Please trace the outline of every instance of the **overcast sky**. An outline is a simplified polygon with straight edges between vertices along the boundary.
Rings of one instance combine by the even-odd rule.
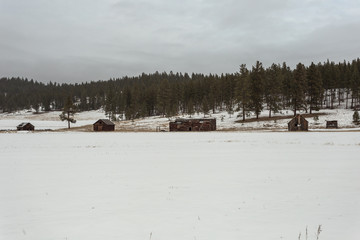
[[[360,56],[360,5],[358,0],[177,0],[30,0],[0,0],[0,77],[25,77],[44,82],[79,82],[105,80],[115,77],[131,76],[159,71],[210,73],[232,73],[238,71],[239,65],[244,63],[251,67],[257,59],[267,66],[274,62],[281,63],[285,61],[292,67],[299,61],[307,65],[313,62],[352,60]]]

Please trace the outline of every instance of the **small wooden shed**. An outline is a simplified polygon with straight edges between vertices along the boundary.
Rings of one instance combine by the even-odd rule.
[[[326,128],[338,128],[338,121],[334,120],[330,121],[326,121]]]
[[[288,124],[288,130],[291,131],[308,131],[308,122],[302,115],[298,114],[296,116],[292,118],[292,119]]]
[[[114,131],[115,129],[115,124],[109,120],[107,119],[100,119],[94,123],[93,126],[93,130],[96,131]]]
[[[35,129],[34,125],[30,124],[32,123],[26,122],[24,122],[22,123],[17,126],[17,130],[20,131],[34,131]]]
[[[215,131],[216,129],[216,120],[215,118],[197,119],[183,119],[179,118],[174,121],[169,123],[169,130],[172,131]]]

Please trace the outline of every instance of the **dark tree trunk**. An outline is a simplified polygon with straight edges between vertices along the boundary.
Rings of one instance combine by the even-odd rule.
[[[242,108],[243,106],[243,121],[245,121],[245,104],[243,104]]]
[[[270,105],[269,110],[269,118],[271,118],[271,112],[272,110]]]
[[[70,130],[70,123],[69,116],[69,112],[67,112],[67,115],[68,127]]]

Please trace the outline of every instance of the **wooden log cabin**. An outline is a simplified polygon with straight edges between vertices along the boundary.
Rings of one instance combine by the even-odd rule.
[[[100,119],[94,123],[93,126],[93,130],[96,131],[114,131],[115,129],[115,124],[109,120],[107,119]]]
[[[26,122],[24,122],[22,123],[17,126],[17,130],[20,131],[34,131],[35,129],[34,125],[30,124],[32,123]]]
[[[329,128],[338,128],[338,121],[334,120],[330,121],[326,121],[326,126],[327,130]]]
[[[291,131],[308,131],[308,122],[302,115],[298,114],[296,116],[292,118],[292,119],[288,124],[288,130]]]
[[[172,131],[215,131],[216,129],[216,120],[215,118],[197,119],[183,119],[179,118],[174,121],[169,123],[169,130]]]

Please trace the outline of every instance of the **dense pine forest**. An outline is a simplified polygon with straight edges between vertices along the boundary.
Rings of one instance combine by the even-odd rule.
[[[258,117],[263,108],[269,110],[269,116],[283,109],[292,110],[295,115],[298,110],[304,110],[311,113],[322,108],[334,108],[343,103],[347,109],[359,104],[360,90],[360,58],[349,62],[336,63],[328,61],[316,64],[312,63],[308,66],[298,63],[295,69],[288,67],[286,63],[280,64],[272,64],[269,68],[264,68],[261,62],[256,62],[250,69],[245,65],[241,65],[238,72],[230,74],[213,75],[157,72],[150,74],[145,74],[135,77],[125,77],[104,81],[76,84],[40,83],[36,81],[22,78],[0,78],[0,110],[7,112],[31,108],[41,111],[62,110],[67,99],[71,99],[77,111],[95,110],[103,107],[107,116],[115,121],[120,116],[126,119],[132,119],[156,115],[171,116],[178,114],[193,114],[197,112],[207,113],[226,110],[230,113],[240,110],[243,121],[252,112]]]

